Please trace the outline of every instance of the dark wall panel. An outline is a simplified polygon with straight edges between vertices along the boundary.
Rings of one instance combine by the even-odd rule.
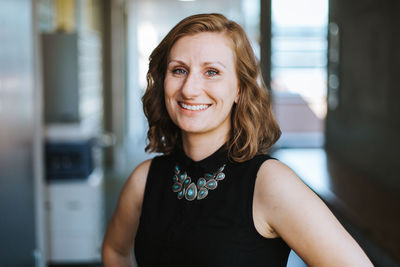
[[[339,25],[340,51],[339,73],[338,106],[329,108],[326,123],[326,147],[356,168],[366,172],[370,176],[391,187],[400,190],[400,178],[397,169],[400,164],[400,102],[400,87],[399,83],[400,73],[400,13],[400,2],[393,0],[360,0],[354,1],[330,0],[330,21]]]

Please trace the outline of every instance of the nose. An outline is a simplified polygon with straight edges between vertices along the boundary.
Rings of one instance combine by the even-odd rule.
[[[181,91],[182,97],[185,99],[192,99],[200,95],[202,91],[202,82],[200,76],[193,72],[190,72],[187,76],[182,86]]]

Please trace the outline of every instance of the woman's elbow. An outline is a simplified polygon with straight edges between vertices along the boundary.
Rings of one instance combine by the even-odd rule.
[[[114,267],[133,267],[134,265],[133,263],[131,254],[123,253],[114,248],[105,241],[102,246],[102,260],[105,267],[109,267],[107,266]]]

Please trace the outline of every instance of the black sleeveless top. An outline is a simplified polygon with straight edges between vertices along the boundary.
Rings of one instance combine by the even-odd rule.
[[[252,267],[265,266],[286,266],[290,249],[281,238],[268,239],[261,236],[255,228],[252,215],[252,206],[254,189],[257,172],[264,161],[272,158],[266,155],[259,155],[248,161],[241,163],[235,163],[228,161],[226,150],[222,147],[212,155],[203,160],[196,162],[190,159],[182,152],[167,156],[158,156],[153,159],[149,170],[142,208],[142,212],[135,240],[135,256],[139,267],[156,266],[190,267],[205,266],[231,267],[240,266]],[[214,173],[225,164],[224,172],[226,177],[218,183],[217,189],[210,190],[204,199],[189,201],[184,198],[178,200],[177,193],[172,191],[174,172],[176,164],[191,177],[192,181],[196,183],[199,177],[204,177],[204,173]]]

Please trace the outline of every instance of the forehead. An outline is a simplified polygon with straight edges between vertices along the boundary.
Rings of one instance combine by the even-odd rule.
[[[223,61],[229,63],[234,63],[234,52],[232,42],[229,37],[222,33],[205,32],[203,33],[198,33],[191,35],[187,35],[182,37],[175,42],[171,49],[169,56],[169,60],[195,60],[193,59],[204,61]]]

